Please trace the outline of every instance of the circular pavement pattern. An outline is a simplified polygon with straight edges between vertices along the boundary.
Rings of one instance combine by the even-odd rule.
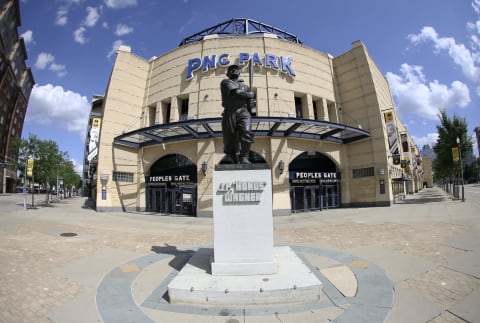
[[[320,302],[297,304],[277,304],[269,306],[235,307],[215,306],[176,305],[168,303],[167,286],[191,257],[199,249],[181,250],[169,246],[167,247],[154,247],[152,253],[116,267],[105,276],[97,290],[96,300],[98,310],[105,323],[123,321],[142,323],[155,321],[145,314],[142,308],[166,312],[216,316],[241,316],[272,315],[318,311],[334,307],[340,309],[334,322],[384,322],[393,306],[394,286],[381,268],[372,263],[351,255],[334,250],[313,247],[295,246],[290,246],[323,284]],[[337,264],[347,266],[355,275],[357,286],[356,294],[352,297],[345,297],[321,272],[309,258],[319,256],[328,259]],[[167,259],[172,259],[163,267],[168,266],[167,273],[163,278],[159,278],[158,284],[148,296],[138,305],[132,292],[135,288],[134,281],[149,267]]]

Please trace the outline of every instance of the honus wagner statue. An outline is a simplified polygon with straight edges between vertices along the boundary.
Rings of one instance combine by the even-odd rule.
[[[250,147],[254,140],[254,135],[251,129],[251,112],[255,110],[256,103],[254,94],[248,86],[239,78],[240,74],[240,69],[238,65],[229,66],[226,74],[228,78],[223,80],[220,85],[222,100],[222,105],[224,109],[222,116],[222,127],[225,157],[223,158],[223,162],[237,164],[250,164],[249,158]],[[250,81],[252,77],[252,66],[250,66]]]

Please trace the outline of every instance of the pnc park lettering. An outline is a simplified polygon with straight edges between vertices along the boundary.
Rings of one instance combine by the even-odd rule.
[[[258,53],[251,54],[242,52],[238,54],[239,65],[244,65],[250,61],[254,64],[277,70],[295,77],[296,75],[291,65],[293,61],[293,59],[289,57],[279,56],[272,54],[266,54],[262,55]],[[197,57],[189,60],[187,68],[186,79],[189,80],[194,77],[194,72],[200,70],[203,72],[216,69],[218,65],[223,66],[227,66],[231,64],[231,60],[229,52],[218,55],[214,54],[210,56],[204,56],[203,59]]]

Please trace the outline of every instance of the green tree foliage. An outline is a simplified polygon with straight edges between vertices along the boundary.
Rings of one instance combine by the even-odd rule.
[[[459,165],[453,162],[452,148],[460,146],[462,164],[465,166],[466,161],[472,153],[472,143],[471,138],[467,135],[468,131],[468,125],[465,118],[461,118],[454,114],[453,119],[448,117],[445,111],[441,110],[439,116],[441,124],[437,125],[438,135],[438,139],[436,145],[432,148],[436,154],[436,157],[432,164],[436,179],[440,179],[448,177],[455,177],[455,174],[459,172]],[[460,138],[460,145],[457,144],[457,138]]]
[[[18,152],[17,168],[20,173],[20,177],[24,176],[26,162],[30,158],[34,158],[34,165],[33,172],[34,182],[40,184],[47,189],[57,185],[57,177],[63,178],[64,187],[69,188],[73,187],[77,188],[81,187],[81,179],[79,175],[75,173],[74,166],[67,153],[60,151],[56,142],[49,140],[44,141],[39,139],[34,135],[30,134],[28,140],[22,139],[17,140],[11,145],[13,150]]]

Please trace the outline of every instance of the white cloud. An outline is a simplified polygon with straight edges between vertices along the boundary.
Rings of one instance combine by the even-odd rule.
[[[480,0],[473,0],[472,5],[473,8],[477,14],[480,14]]]
[[[94,27],[100,17],[100,14],[101,8],[97,8],[91,7],[87,6],[89,7],[86,7],[87,15],[84,21],[83,20],[83,25],[87,26],[88,27]]]
[[[86,41],[87,41],[85,36],[86,28],[82,26],[75,30],[73,34],[74,36],[74,40],[79,43],[82,44],[86,43]]]
[[[134,29],[133,28],[123,24],[117,24],[115,32],[116,35],[119,36],[125,35],[133,32]]]
[[[47,68],[47,66],[53,62],[54,62],[55,58],[52,54],[43,52],[41,52],[37,57],[36,64],[35,62],[35,67],[41,70],[43,70]]]
[[[85,35],[87,28],[91,28],[95,26],[97,23],[101,15],[102,7],[103,6],[97,7],[98,8],[87,6],[89,7],[86,7],[87,14],[85,18],[81,23],[79,27],[75,30],[73,34],[74,38],[75,41],[80,44],[85,44],[88,40]]]
[[[110,59],[112,55],[114,55],[120,46],[123,45],[123,41],[121,40],[116,40],[112,45],[112,49],[110,51],[107,55],[107,59],[108,58]]]
[[[65,65],[61,64],[59,64],[52,62],[49,68],[50,70],[55,72],[57,75],[57,76],[61,77],[67,75],[66,69]]]
[[[434,27],[423,27],[419,34],[412,34],[407,37],[414,45],[427,42],[433,42],[435,52],[446,51],[454,63],[460,67],[465,77],[474,82],[480,82],[480,66],[478,66],[480,53],[474,51],[474,47],[471,52],[464,44],[457,44],[455,39],[452,37],[440,37]],[[476,29],[476,33],[480,28],[480,23],[478,20],[476,24],[469,23],[468,25],[470,30]],[[473,43],[478,39],[477,35],[472,35],[471,39]],[[474,46],[478,46],[477,42]]]
[[[51,54],[50,53],[42,52],[37,57],[37,59],[35,63],[35,67],[38,69],[43,70],[48,69],[55,72],[59,77],[65,76],[67,74],[66,67],[65,65],[56,63],[55,61],[55,57]]]
[[[428,133],[426,136],[420,137],[412,135],[412,137],[416,145],[420,148],[427,144],[431,147],[433,148],[433,147],[437,142],[439,136],[438,133]]]
[[[399,111],[407,113],[411,113],[430,120],[437,120],[439,108],[447,109],[455,106],[464,107],[470,103],[469,89],[464,83],[457,81],[452,82],[450,87],[440,83],[436,79],[432,82],[427,82],[421,66],[413,66],[406,64],[402,64],[400,71],[400,75],[388,72],[386,76],[389,82],[393,95],[396,99],[397,106]]]
[[[57,16],[55,22],[56,25],[62,26],[67,24],[68,20],[68,8],[64,6],[61,7],[57,9]]]
[[[104,3],[110,8],[123,8],[131,6],[136,6],[137,4],[137,0],[104,0]]]
[[[19,36],[23,38],[26,45],[33,43],[33,32],[30,30],[28,30]]]
[[[72,158],[70,159],[71,163],[72,161],[73,167],[76,173],[82,176],[83,174],[83,164],[79,163],[79,162]]]
[[[51,83],[43,86],[36,85],[33,87],[29,102],[26,118],[29,122],[36,123],[43,125],[48,125],[52,124],[58,127],[63,128],[71,132],[77,133],[84,139],[89,114],[91,106],[86,97],[70,91],[66,91],[60,86],[53,86]]]
[[[68,15],[70,10],[73,5],[77,5],[81,3],[86,0],[60,0],[61,3],[62,1],[62,5],[58,7],[57,11],[57,15],[54,23],[57,25],[62,26],[66,25],[68,22]]]

